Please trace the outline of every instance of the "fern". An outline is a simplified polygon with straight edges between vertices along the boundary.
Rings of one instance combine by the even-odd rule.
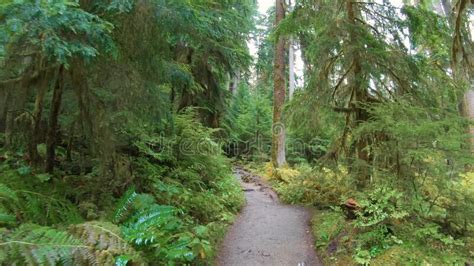
[[[124,252],[133,251],[126,241],[120,236],[120,229],[115,225],[111,223],[107,222],[101,222],[94,221],[72,226],[70,230],[71,232],[85,243],[100,250],[111,249],[118,251],[120,253]]]
[[[0,209],[0,225],[4,224],[11,225],[9,224],[14,224],[16,221],[16,217],[13,215],[9,213],[4,210]]]
[[[120,237],[120,229],[115,225],[111,223],[94,221],[72,226],[69,231],[62,231],[49,227],[32,224],[24,224],[11,233],[5,235],[0,243],[0,264],[5,263],[11,264],[44,265],[111,265],[119,262],[123,263],[124,259],[138,263],[142,262],[140,254],[131,247],[124,239]]]
[[[0,183],[0,223],[12,222],[12,217],[19,217],[20,222],[33,222],[43,225],[49,225],[59,223],[77,223],[83,221],[75,206],[66,200],[60,200],[54,197],[32,191],[17,189],[19,190],[14,190],[2,183]]]
[[[0,224],[4,224],[8,225],[13,224],[16,222],[16,216],[12,214],[17,209],[16,206],[17,205],[19,200],[15,191],[14,191],[5,185],[1,183],[0,184]]]
[[[157,242],[164,244],[162,240],[168,241],[169,237],[165,236],[171,231],[173,231],[181,226],[180,220],[174,216],[176,209],[169,206],[163,206],[154,204],[149,208],[139,211],[130,218],[129,218],[122,231],[126,239],[138,246],[148,245]]]
[[[4,184],[0,183],[0,200],[16,202],[18,202],[18,198],[16,192]]]
[[[139,255],[120,235],[120,229],[114,224],[107,222],[92,221],[70,227],[70,232],[94,250],[93,255],[87,250],[76,249],[74,255],[76,261],[84,261],[85,257],[87,260],[87,264],[102,265],[109,265],[119,261],[123,261],[124,255],[128,258],[127,261],[133,260],[135,262],[140,262],[141,260]]]
[[[135,200],[138,195],[135,191],[134,188],[130,188],[122,197],[118,203],[115,211],[113,220],[115,223],[119,223],[123,219],[126,212],[129,211],[131,206]]]
[[[199,239],[192,233],[186,230],[186,224],[177,215],[179,210],[172,206],[160,205],[156,204],[154,197],[148,194],[139,194],[131,193],[131,189],[120,201],[117,208],[116,213],[120,213],[119,220],[123,220],[121,226],[121,230],[124,238],[127,242],[132,244],[135,248],[141,250],[146,254],[148,258],[156,263],[179,263],[192,261],[197,256],[198,252],[193,252],[196,250],[200,251],[207,243]],[[128,255],[117,257],[116,265],[123,265],[130,259]]]
[[[57,264],[72,265],[73,261],[73,253],[78,250],[90,251],[90,247],[83,244],[82,242],[66,232],[57,230],[50,227],[46,227],[32,224],[23,224],[11,234],[11,236],[5,241],[0,243],[0,248],[4,250],[7,255],[1,263],[37,265],[55,265]]]
[[[44,225],[49,225],[61,223],[72,224],[82,222],[83,220],[75,206],[66,200],[60,200],[50,196],[31,191],[20,190],[16,192],[19,196],[20,199],[18,207],[22,213],[26,221],[33,221],[36,223]]]

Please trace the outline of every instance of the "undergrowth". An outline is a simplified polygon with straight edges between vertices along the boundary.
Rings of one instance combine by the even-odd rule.
[[[224,234],[226,227],[243,204],[243,195],[231,172],[228,160],[221,155],[220,147],[212,140],[212,130],[204,127],[195,118],[193,112],[186,112],[176,118],[176,133],[168,137],[156,138],[148,136],[134,140],[136,149],[128,159],[134,174],[121,196],[117,198],[113,192],[114,188],[100,182],[95,170],[82,176],[76,176],[60,168],[53,174],[45,174],[28,164],[21,151],[16,153],[1,151],[0,171],[2,175],[0,186],[0,263],[38,265],[138,265],[151,263],[157,265],[207,264],[211,262],[217,245]],[[207,141],[198,151],[195,145],[184,151],[178,147],[182,141],[203,141]],[[98,193],[91,198],[92,193]]]
[[[470,214],[468,208],[461,210],[466,200],[472,203],[472,173],[461,174],[450,188],[452,194],[440,196],[433,194],[441,188],[425,179],[418,188],[423,195],[410,195],[406,188],[395,183],[389,187],[386,183],[376,183],[363,190],[357,190],[353,180],[347,169],[341,166],[334,169],[317,166],[311,167],[306,164],[277,169],[268,164],[249,163],[247,166],[262,175],[271,182],[283,201],[292,204],[304,204],[317,209],[312,223],[316,249],[326,263],[332,265],[389,265],[393,264],[412,265],[460,265],[473,260],[473,224],[466,219]],[[346,205],[350,198],[358,205],[353,209],[349,209]]]

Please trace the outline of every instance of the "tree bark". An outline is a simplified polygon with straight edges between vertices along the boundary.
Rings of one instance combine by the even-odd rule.
[[[12,148],[13,142],[13,136],[14,120],[16,113],[16,111],[10,110],[8,110],[6,116],[5,135],[5,148],[10,149]]]
[[[474,123],[474,86],[472,85],[471,84],[471,89],[465,93],[463,101],[463,116],[467,118],[471,123],[468,128],[468,132],[470,136],[469,138],[471,154],[472,152],[474,155],[474,126],[472,123]]]
[[[69,132],[69,138],[67,146],[66,156],[66,160],[70,162],[72,162],[72,152],[74,141],[74,136],[76,124],[76,121],[73,121],[71,124]]]
[[[0,106],[2,107],[0,118],[0,131],[4,131],[6,127],[7,115],[9,108],[9,103],[11,99],[11,93],[9,90],[5,89],[4,90],[2,93],[2,98],[3,96],[2,102]]]
[[[45,96],[49,86],[49,70],[43,76],[43,78],[39,85],[37,89],[33,114],[33,121],[31,129],[31,134],[29,146],[29,152],[30,160],[35,164],[39,163],[39,158],[37,150],[37,145],[41,143],[42,138],[41,129],[41,125],[43,106]]]
[[[292,37],[289,41],[289,101],[292,98],[295,90],[296,85],[295,72],[295,52],[293,40]]]
[[[455,80],[463,81],[471,85],[468,90],[463,96],[461,103],[461,115],[467,119],[471,124],[467,127],[466,132],[470,135],[467,141],[471,152],[474,153],[474,125],[471,125],[474,121],[474,86],[472,82],[474,75],[472,59],[473,61],[474,59],[464,47],[462,33],[464,28],[468,35],[470,31],[468,25],[463,24],[463,15],[469,16],[467,11],[469,10],[474,3],[474,1],[464,0],[458,0],[454,6],[454,13],[448,1],[443,1],[443,5],[445,6],[445,10],[449,10],[451,15],[453,15],[453,19],[448,19],[453,29],[453,41],[451,59],[451,66],[453,70],[453,75]],[[469,36],[467,39],[472,40]]]
[[[272,151],[272,162],[275,168],[279,168],[286,164],[285,145],[285,129],[282,120],[282,114],[286,91],[285,86],[285,40],[280,36],[275,47],[274,68],[274,84],[273,107],[273,118]],[[276,0],[276,16],[275,27],[284,19],[285,13],[283,0]]]
[[[233,96],[237,91],[240,81],[240,70],[236,70],[236,72],[235,73],[230,75],[230,79],[229,90]]]
[[[57,139],[58,122],[58,118],[61,106],[61,103],[64,86],[64,66],[61,65],[59,68],[58,74],[55,86],[54,88],[50,114],[49,119],[49,126],[47,135],[46,148],[46,162],[45,171],[49,173],[53,172],[55,161],[55,150]]]
[[[79,59],[75,59],[71,69],[71,74],[72,82],[74,85],[74,91],[76,95],[78,103],[79,111],[79,117],[78,121],[80,128],[92,142],[94,137],[94,131],[92,117],[90,109],[91,102],[88,98],[89,92],[89,87],[87,78],[87,74],[84,66],[84,62]]]

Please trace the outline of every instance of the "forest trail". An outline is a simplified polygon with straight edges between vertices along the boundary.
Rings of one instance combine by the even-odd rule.
[[[217,265],[228,266],[237,265],[241,266],[262,265],[322,265],[314,251],[313,240],[310,225],[311,214],[308,210],[302,207],[287,205],[280,203],[275,193],[258,178],[242,169],[237,169],[236,173],[245,192],[247,202],[241,213],[229,230],[222,244],[216,261]]]

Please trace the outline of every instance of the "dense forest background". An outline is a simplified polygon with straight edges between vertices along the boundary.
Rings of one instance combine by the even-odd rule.
[[[266,176],[285,202],[307,204],[318,209],[313,222],[317,248],[327,264],[462,264],[473,261],[474,234],[473,110],[473,0],[405,1],[396,6],[392,1],[312,0],[280,1],[264,15],[258,14],[255,0],[0,0],[0,262],[33,265],[64,265],[211,264],[220,240],[244,202],[242,191],[232,172],[232,163],[244,164]],[[304,68],[301,78],[294,75],[294,49],[300,50]],[[256,58],[251,57],[247,43],[252,40],[257,46]]]

